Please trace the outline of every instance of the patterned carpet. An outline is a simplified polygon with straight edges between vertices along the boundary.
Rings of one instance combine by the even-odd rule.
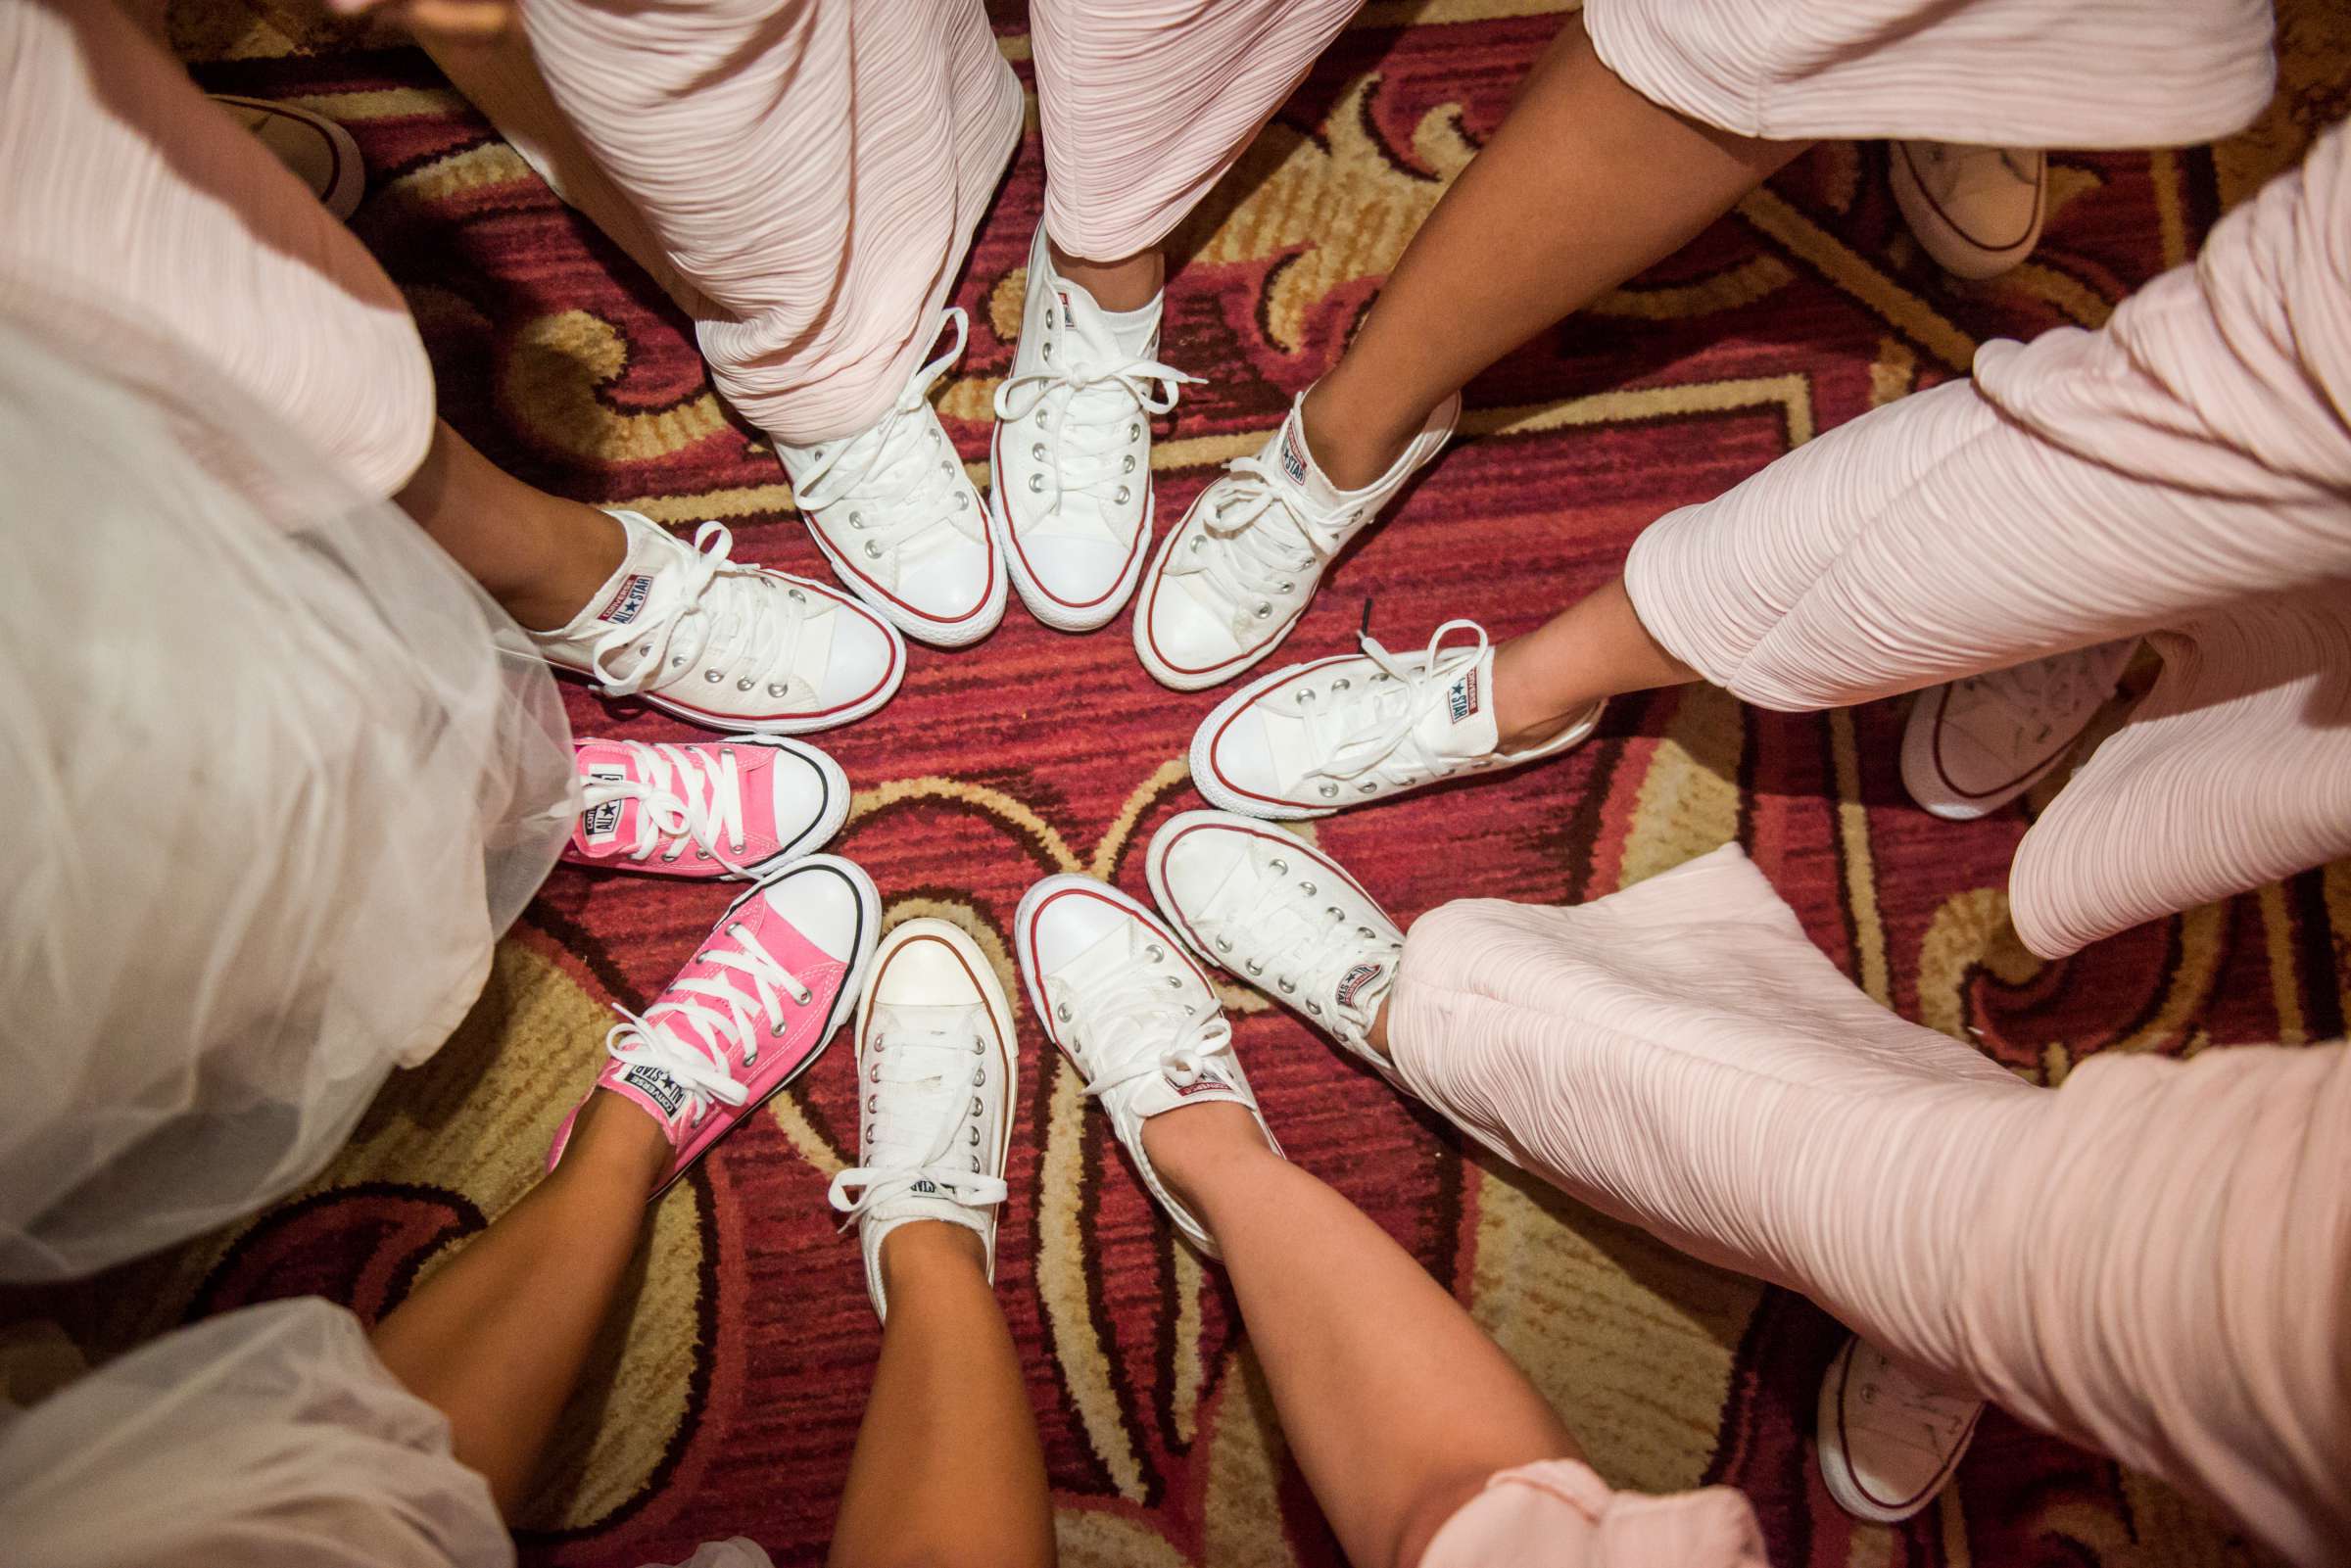
[[[2098,321],[2134,284],[2189,256],[2210,223],[2351,104],[2351,20],[2322,0],[2293,0],[2279,101],[2249,133],[2216,149],[2055,157],[2048,235],[2031,264],[1987,287],[1953,284],[1917,251],[1891,202],[1882,146],[1824,145],[1676,257],[1473,384],[1463,442],[1345,562],[1291,644],[1301,658],[1346,646],[1367,594],[1390,641],[1414,646],[1440,618],[1469,613],[1508,636],[1607,575],[1647,520],[1721,490],[1814,433],[1963,369],[1983,340]],[[2339,1035],[2351,987],[2351,864],[2135,930],[2059,965],[2031,959],[2006,926],[2002,885],[2025,813],[1957,828],[1916,811],[1896,779],[1901,703],[1811,717],[1764,715],[1700,689],[1615,704],[1598,739],[1557,763],[1328,822],[1318,838],[1405,919],[1458,894],[1583,901],[1736,838],[1796,907],[1813,937],[1870,994],[2044,1082],[2085,1055]],[[1992,1415],[1941,1505],[1899,1531],[1853,1525],[1828,1501],[1809,1455],[1815,1386],[1840,1331],[1805,1301],[1694,1263],[1487,1161],[1249,992],[1232,991],[1241,1049],[1289,1152],[1370,1212],[1460,1297],[1559,1405],[1611,1482],[1655,1490],[1727,1481],[1754,1499],[1778,1564],[2172,1564],[2251,1560],[2228,1527],[2154,1482]],[[179,0],[174,34],[207,87],[304,102],[349,123],[370,163],[370,196],[354,224],[407,290],[434,352],[446,414],[495,458],[551,489],[681,521],[727,519],[744,556],[823,576],[771,452],[716,404],[685,325],[656,288],[563,206],[399,36],[289,7]],[[821,1197],[853,1133],[851,1074],[836,1055],[671,1193],[522,1538],[529,1561],[626,1568],[742,1533],[790,1565],[819,1562],[878,1343],[855,1258]],[[1173,1243],[1075,1082],[1030,1022],[999,1283],[1042,1424],[1066,1563],[1132,1568],[1335,1564],[1337,1550],[1284,1450],[1223,1280]],[[555,1122],[597,1070],[608,1001],[644,1006],[707,929],[723,893],[562,870],[503,948],[488,995],[439,1058],[390,1084],[347,1150],[312,1187],[243,1227],[100,1280],[74,1304],[75,1333],[100,1352],[228,1306],[315,1291],[372,1317],[531,1182]],[[1328,364],[1415,224],[1503,114],[1521,71],[1559,25],[1549,0],[1373,0],[1179,239],[1167,357],[1204,376],[1156,451],[1165,519]],[[1136,667],[1124,622],[1085,640],[1044,631],[1015,605],[1000,634],[960,655],[918,649],[902,696],[876,719],[825,738],[859,788],[841,849],[872,871],[894,916],[941,915],[971,929],[1011,979],[1006,927],[1021,890],[1047,871],[1088,870],[1142,894],[1139,848],[1160,821],[1190,805],[1183,745],[1211,698],[1171,695]],[[971,349],[941,401],[950,433],[977,463],[991,391],[1008,364],[1042,181],[1034,120],[956,296],[974,316]],[[684,733],[661,716],[607,710],[575,687],[566,695],[579,730],[658,739]],[[998,5],[1003,49],[1029,77],[1025,18]]]

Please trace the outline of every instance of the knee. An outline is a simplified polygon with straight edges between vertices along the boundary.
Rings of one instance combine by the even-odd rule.
[[[1377,1559],[1368,1568],[1419,1568],[1438,1535],[1460,1510],[1484,1490],[1491,1477],[1486,1471],[1444,1477],[1422,1485],[1417,1496],[1402,1510],[1385,1557]]]

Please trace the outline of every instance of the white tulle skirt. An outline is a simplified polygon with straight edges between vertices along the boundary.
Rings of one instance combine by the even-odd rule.
[[[0,325],[0,750],[14,788],[0,823],[0,1279],[36,1280],[81,1274],[195,1234],[279,1197],[320,1168],[393,1067],[422,1061],[451,1033],[485,980],[492,944],[546,876],[568,826],[572,786],[567,729],[550,680],[504,617],[405,515],[338,480],[278,418],[182,365],[142,385],[138,365],[98,370],[19,328]]]

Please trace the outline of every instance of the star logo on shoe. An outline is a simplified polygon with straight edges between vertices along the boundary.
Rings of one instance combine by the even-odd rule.
[[[582,831],[585,837],[592,841],[610,838],[617,830],[623,804],[619,798],[599,803],[585,811],[582,818]],[[628,775],[617,767],[599,767],[590,770],[586,778],[592,782],[610,784],[626,783]]]
[[[1298,444],[1294,428],[1284,427],[1279,453],[1279,463],[1284,473],[1293,483],[1304,485],[1307,477],[1307,464],[1305,456]]]
[[[1202,1076],[1187,1084],[1179,1083],[1172,1076],[1163,1076],[1166,1083],[1179,1098],[1188,1098],[1196,1094],[1223,1089],[1227,1086],[1211,1077]]]
[[[1472,717],[1479,709],[1478,677],[1474,667],[1450,689],[1447,695],[1448,712],[1451,722],[1458,725]]]
[[[1336,1001],[1341,1008],[1353,1007],[1363,990],[1384,974],[1385,965],[1373,963],[1363,963],[1352,967],[1342,978],[1336,990]]]
[[[638,1066],[623,1074],[621,1081],[642,1093],[667,1116],[675,1116],[684,1101],[685,1087],[666,1072],[651,1067]]]
[[[598,615],[600,621],[616,625],[632,624],[643,611],[648,599],[653,580],[650,575],[639,573],[628,576],[619,587],[613,597]]]

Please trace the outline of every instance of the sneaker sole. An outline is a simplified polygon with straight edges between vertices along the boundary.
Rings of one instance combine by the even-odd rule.
[[[1011,586],[1032,617],[1054,630],[1075,634],[1097,631],[1117,618],[1132,597],[1151,556],[1140,545],[1150,539],[1155,526],[1155,486],[1150,493],[1128,566],[1108,595],[1089,606],[1071,607],[1045,591],[1030,573],[1012,540],[1008,511],[991,482],[985,505],[986,524],[994,533]]]
[[[801,1078],[824,1055],[860,1003],[880,936],[881,905],[878,888],[869,876],[853,863],[835,855],[806,855],[790,869],[791,875],[825,869],[843,877],[856,894],[859,914],[858,930],[852,942],[852,953],[838,995],[813,1050],[775,1083],[743,1105],[734,1125],[738,1127],[771,1100]],[[648,1197],[650,1205],[709,1155],[708,1147],[696,1159],[682,1166]],[[762,881],[749,886],[729,905],[720,924],[746,900],[767,890],[770,882]],[[723,1133],[709,1147],[723,1140]]]
[[[937,621],[890,600],[885,593],[866,582],[843,558],[803,512],[802,523],[843,588],[869,609],[902,633],[932,646],[948,649],[967,647],[984,640],[999,627],[1008,598],[1003,550],[991,547],[990,585],[979,608],[954,621]],[[985,533],[985,505],[982,505],[983,521]]]
[[[1973,1422],[1928,1485],[1911,1500],[1893,1505],[1874,1498],[1864,1492],[1849,1463],[1842,1431],[1842,1393],[1856,1342],[1849,1336],[1822,1378],[1816,1412],[1816,1450],[1824,1486],[1839,1508],[1854,1518],[1889,1526],[1901,1524],[1924,1510],[1940,1495],[1971,1446],[1975,1430]]]

